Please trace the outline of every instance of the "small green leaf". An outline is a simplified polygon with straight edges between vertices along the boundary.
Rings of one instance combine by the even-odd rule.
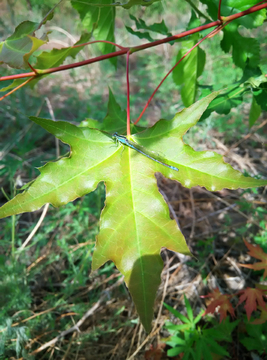
[[[43,52],[36,57],[37,61],[35,65],[36,69],[45,69],[55,67],[61,65],[68,56],[72,56],[74,58],[83,48],[82,46],[75,48],[71,47],[60,49],[54,49],[48,52],[46,51]],[[0,92],[8,91],[16,87],[25,82],[25,79],[15,79],[12,83],[5,87],[0,89]],[[81,44],[88,41],[90,37],[90,34],[83,33],[79,41],[74,44],[74,46]],[[43,75],[45,76],[38,77],[32,80],[29,84],[32,89],[35,84],[48,75]]]
[[[198,18],[194,10],[191,10],[191,17],[187,26],[186,30],[190,30],[195,28],[201,25],[201,20],[200,22],[199,16]]]
[[[217,326],[209,329],[207,329],[203,330],[203,333],[207,339],[211,337],[216,340],[219,341],[225,341],[229,342],[232,341],[232,333],[233,331],[240,321],[241,320],[237,320],[233,322],[231,322],[228,316],[224,321],[216,325]]]
[[[35,66],[36,69],[46,69],[54,67],[56,67],[62,64],[67,57],[70,56],[73,58],[83,49],[83,46],[79,47],[70,47],[59,49],[54,49],[50,51],[45,51],[38,55],[36,59],[37,59]],[[91,36],[91,34],[85,33],[83,35],[82,33],[80,40],[74,44],[74,46],[82,44],[88,42]]]
[[[130,14],[129,16],[131,20],[135,21],[135,25],[138,30],[147,30],[161,34],[166,36],[170,36],[172,35],[169,31],[163,19],[161,23],[155,23],[151,25],[148,26],[141,18],[137,19],[134,15]],[[141,39],[145,39],[149,41],[156,41],[151,36],[149,32],[142,32],[134,30],[131,28],[127,26],[125,26],[128,32],[136,36]]]
[[[102,123],[97,120],[89,118],[88,118],[84,120],[79,124],[79,127],[87,127],[95,129],[97,129],[101,130],[103,126],[103,123]]]
[[[206,343],[209,345],[210,351],[216,354],[224,356],[229,356],[229,353],[220,345],[210,336],[211,337],[205,338]]]
[[[259,66],[263,74],[267,74],[267,57],[263,57],[265,58],[261,59],[260,64]]]
[[[196,345],[196,349],[200,348],[198,349],[200,350],[196,350],[198,353],[198,359],[200,360],[204,358],[206,360],[213,360],[213,357],[211,353],[211,350],[207,345],[204,339],[202,338],[200,338],[197,343]]]
[[[173,70],[173,76],[174,82],[178,85],[183,84],[181,94],[182,99],[185,106],[190,106],[195,100],[197,88],[198,62],[198,48],[196,48],[182,60],[180,64]],[[196,42],[192,40],[182,41],[182,47],[179,51],[176,60],[176,63],[194,46]]]
[[[188,324],[189,322],[188,318],[186,317],[175,309],[173,308],[169,305],[165,303],[164,304],[164,305],[174,316],[178,318],[185,323]]]
[[[261,114],[262,110],[260,105],[258,105],[257,101],[256,101],[254,96],[253,96],[250,110],[249,119],[249,126],[252,127],[258,119]]]
[[[16,68],[28,68],[28,60],[32,53],[38,49],[39,47],[47,42],[47,39],[39,39],[34,36],[34,32],[38,29],[39,24],[34,22],[29,21],[25,21],[16,27],[14,34],[9,37],[4,41],[0,45],[0,63],[5,63],[11,67]]]
[[[144,20],[140,18],[138,20],[134,15],[130,14],[129,15],[130,19],[134,21],[135,23],[136,28],[139,30],[147,30],[151,31],[167,36],[171,36],[171,34],[168,29],[163,19],[161,22],[162,23],[154,23],[151,25],[147,25]]]
[[[266,326],[266,322],[263,324],[251,324],[247,323],[246,326],[247,334],[245,334],[250,336],[247,336],[241,335],[240,342],[245,346],[247,350],[251,351],[256,350],[261,354],[266,353],[267,347],[267,337],[266,332],[267,328]]]
[[[23,79],[14,79],[16,80],[12,80],[14,81],[12,82],[7,86],[4,87],[0,89],[0,92],[4,92],[12,89],[20,85],[27,80]]]
[[[220,114],[228,114],[231,110],[231,109],[236,107],[242,103],[244,93],[250,91],[251,91],[256,99],[257,103],[260,104],[262,109],[267,105],[266,97],[267,93],[264,92],[264,89],[267,83],[267,78],[262,73],[260,68],[254,68],[246,67],[243,74],[242,78],[237,82],[228,86],[218,97],[211,102],[208,108],[204,113],[201,119],[202,120],[206,118],[210,115],[213,110]],[[214,89],[207,87],[202,90],[202,96],[206,96]]]
[[[127,26],[125,26],[126,30],[131,34],[136,36],[141,39],[145,39],[151,42],[155,41],[154,40],[150,35],[148,32],[144,32],[136,31],[131,28]]]
[[[194,319],[193,315],[193,312],[189,302],[186,296],[187,295],[184,295],[184,299],[187,312],[188,316],[189,319],[192,324]]]
[[[257,67],[260,61],[260,49],[259,42],[254,38],[250,38],[241,36],[238,31],[238,24],[232,23],[224,29],[224,36],[221,42],[221,46],[224,52],[229,52],[232,47],[233,50],[232,55],[235,65],[243,69],[248,63],[250,67]]]
[[[262,110],[267,111],[267,79],[265,76],[264,80],[265,81],[261,83],[258,88],[253,91],[253,95],[258,105],[260,106]]]
[[[242,103],[242,97],[244,93],[246,90],[246,88],[240,85],[234,84],[230,85],[229,85],[227,89],[221,93],[218,97],[211,102],[208,108],[204,113],[201,119],[202,120],[206,118],[214,111],[215,111],[219,114],[228,114],[231,110],[232,108],[236,108],[238,105]],[[203,96],[210,92],[209,90],[201,92]]]
[[[176,336],[172,336],[170,341],[167,342],[167,344],[171,345],[172,343],[172,346],[177,346],[175,345],[181,346],[185,345],[185,340],[180,337]]]
[[[110,88],[109,89],[109,94],[108,109],[107,114],[102,123],[101,126],[98,126],[98,129],[102,129],[111,133],[117,132],[122,133],[125,131],[125,125],[127,116],[126,111],[121,109],[120,105],[117,103],[113,93],[112,92]],[[131,125],[131,132],[134,133],[144,130],[144,128],[139,127],[132,124]]]
[[[112,133],[116,131],[121,132],[119,133],[124,132],[127,115],[125,110],[121,110],[121,106],[117,103],[115,98],[110,88],[109,89],[109,94],[108,111],[106,116],[104,119],[104,129],[107,131]]]
[[[84,27],[86,28],[88,32],[92,32],[95,39],[98,40],[106,40],[111,42],[115,42],[114,30],[115,28],[115,9],[114,5],[111,0],[100,0],[96,1],[92,0],[83,0],[82,2],[74,0],[72,0],[71,3],[73,7],[78,11]],[[115,51],[114,45],[106,43],[99,43],[98,46],[100,50],[105,54],[110,53]],[[109,59],[112,64],[116,66],[117,60],[116,56],[113,58]]]
[[[190,329],[190,322],[189,324],[188,319],[186,319],[187,323],[179,325],[170,323],[165,325],[167,330],[170,332],[172,331],[173,332],[177,332],[183,330]]]
[[[183,102],[185,106],[190,106],[195,100],[198,86],[197,81],[198,78],[202,73],[204,69],[206,56],[204,51],[198,47],[197,47],[182,60],[180,64],[173,70],[172,74],[174,82],[178,85],[182,85],[181,96]],[[199,39],[199,35],[197,34],[193,36],[192,35],[190,40],[182,41],[181,44],[181,48],[178,53],[177,57],[175,61],[176,63],[196,44]]]
[[[197,68],[197,78],[201,76],[204,70],[206,59],[206,54],[204,50],[203,50],[199,47],[198,46],[198,51]]]

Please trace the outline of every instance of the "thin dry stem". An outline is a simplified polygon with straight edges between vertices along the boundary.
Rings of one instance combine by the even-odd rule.
[[[95,40],[97,41],[93,41],[81,44],[71,46],[73,47],[71,48],[76,48],[81,47],[92,44],[97,43],[107,43],[115,46],[121,49],[121,50],[126,48],[122,46],[110,41],[104,40]]]
[[[20,88],[22,87],[31,81],[34,77],[31,77],[21,84],[13,89],[9,92],[0,98],[0,101],[2,101],[2,100],[16,91]]]
[[[28,244],[34,236],[37,231],[40,227],[45,217],[49,207],[49,204],[47,204],[45,205],[40,218],[34,228],[31,232],[27,238],[18,250],[20,251],[24,249]]]

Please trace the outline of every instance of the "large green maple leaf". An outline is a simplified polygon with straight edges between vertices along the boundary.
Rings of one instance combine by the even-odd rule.
[[[244,176],[223,161],[222,157],[213,151],[195,151],[190,146],[183,143],[182,137],[199,119],[211,101],[219,93],[213,93],[177,114],[171,121],[161,120],[152,127],[134,135],[131,139],[151,151],[162,152],[168,164],[178,167],[180,171],[175,171],[144,156],[133,149],[116,144],[111,135],[97,129],[81,128],[65,122],[31,117],[31,120],[38,124],[64,142],[69,144],[71,148],[70,156],[47,164],[40,169],[41,174],[35,181],[30,183],[27,189],[0,208],[0,218],[38,209],[47,202],[57,207],[65,204],[95,189],[100,181],[104,181],[106,186],[106,205],[101,215],[100,230],[94,254],[92,268],[96,269],[111,259],[124,277],[135,304],[141,320],[146,330],[150,330],[153,313],[153,305],[163,265],[160,252],[163,247],[185,254],[190,254],[184,238],[175,221],[170,219],[168,207],[158,190],[155,173],[160,172],[166,177],[178,180],[183,186],[190,187],[199,185],[213,191],[226,187],[232,189],[266,185],[267,181],[257,180]]]

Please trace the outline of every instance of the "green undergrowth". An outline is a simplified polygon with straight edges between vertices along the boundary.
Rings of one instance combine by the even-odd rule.
[[[60,314],[71,312],[75,318],[81,318],[92,305],[97,302],[103,290],[101,283],[102,279],[110,277],[114,273],[113,264],[107,264],[97,272],[89,276],[91,267],[92,253],[95,242],[95,237],[98,232],[100,212],[103,206],[105,193],[103,184],[100,184],[94,192],[58,210],[50,207],[41,227],[33,239],[25,249],[19,251],[19,247],[32,230],[40,213],[31,218],[23,215],[16,219],[15,228],[16,244],[18,248],[11,254],[10,239],[13,224],[11,220],[5,224],[4,238],[1,244],[0,267],[0,319],[0,358],[21,357],[30,360],[29,353],[25,348],[26,343],[40,334],[48,333],[49,338],[58,336],[58,330],[63,331],[70,326],[69,316],[60,318]],[[82,335],[80,342],[95,341],[100,337],[114,331],[112,324],[113,319],[112,315],[107,324],[99,323],[91,333]],[[106,285],[110,285],[115,281],[111,279]],[[21,320],[29,318],[34,316],[22,324]],[[42,315],[34,317],[35,312]]]

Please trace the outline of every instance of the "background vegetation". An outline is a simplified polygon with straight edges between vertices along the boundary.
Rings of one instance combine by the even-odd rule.
[[[158,185],[170,208],[171,216],[177,219],[192,251],[198,260],[165,250],[161,253],[165,265],[155,307],[155,326],[151,334],[147,335],[140,324],[126,287],[113,263],[108,263],[95,273],[90,271],[95,239],[99,229],[99,216],[104,205],[105,193],[103,182],[96,191],[59,209],[50,207],[37,232],[24,248],[25,241],[32,232],[43,211],[38,211],[0,220],[0,359],[122,359],[167,358],[167,350],[177,346],[168,338],[181,329],[164,322],[168,319],[174,324],[180,323],[170,309],[161,306],[163,301],[187,316],[191,310],[195,317],[205,308],[205,300],[199,297],[217,286],[224,294],[233,294],[257,283],[264,284],[262,273],[238,267],[240,262],[251,262],[242,238],[256,242],[267,252],[266,203],[265,188],[209,193],[203,188],[184,189],[180,184],[158,175]],[[78,124],[90,118],[102,122],[108,110],[109,88],[116,94],[116,100],[123,110],[126,106],[125,58],[118,58],[116,72],[112,63],[107,61],[51,75],[40,81],[33,89],[24,87],[2,101],[0,111],[2,121],[0,130],[1,150],[0,155],[1,205],[16,194],[17,189],[38,175],[37,168],[68,151],[68,146],[58,142],[41,128],[29,121],[28,115],[67,121]],[[185,141],[197,150],[210,149],[225,155],[234,168],[254,176],[267,176],[266,137],[266,115],[264,111],[253,127],[249,128],[251,93],[246,93],[243,101],[237,100],[228,115],[220,115],[214,112],[186,134]],[[130,61],[131,103],[133,116],[137,117],[156,86],[174,63],[180,46],[164,45],[133,54]],[[156,2],[150,7],[135,6],[128,11],[118,7],[115,28],[116,43],[138,45],[141,40],[125,30],[125,25],[135,29],[135,24],[128,14],[144,19],[149,25],[164,19],[171,33],[178,33],[186,28],[191,15],[191,1]],[[228,318],[221,332],[234,334],[230,340],[225,335],[217,338],[232,359],[250,359],[253,355],[266,356],[266,321],[249,329],[244,308],[239,307],[237,313],[238,324]],[[200,90],[208,84],[220,89],[242,78],[242,70],[235,65],[231,57],[222,51],[219,45],[222,37],[216,36],[202,46],[207,56],[205,69],[199,80]],[[0,36],[3,40],[13,33],[16,26],[26,19],[40,20],[56,2],[51,0],[44,3],[37,0],[19,1],[1,2]],[[52,31],[47,49],[69,46],[79,39],[83,27],[78,14],[67,1],[56,9],[53,20],[45,24],[46,30]],[[181,88],[170,77],[162,86],[147,111],[141,125],[150,126],[160,118],[170,119],[184,107],[181,97]],[[261,45],[261,57],[266,58],[266,21],[260,28],[243,30],[244,34],[256,37]],[[101,54],[98,45],[89,45],[78,54],[77,60],[87,59]],[[220,325],[216,317],[211,319],[206,317],[199,326],[214,329]],[[0,77],[16,72],[2,65]],[[245,335],[250,341],[260,339],[261,343],[249,348]],[[79,332],[71,328],[81,320]],[[190,333],[198,327],[191,324]],[[221,357],[227,358],[227,354],[218,352]],[[168,343],[167,347],[159,345],[164,341]],[[61,340],[49,343],[58,336]],[[191,305],[186,304],[184,293]],[[233,299],[232,303],[237,306],[237,300]],[[168,352],[168,356],[179,356]]]

